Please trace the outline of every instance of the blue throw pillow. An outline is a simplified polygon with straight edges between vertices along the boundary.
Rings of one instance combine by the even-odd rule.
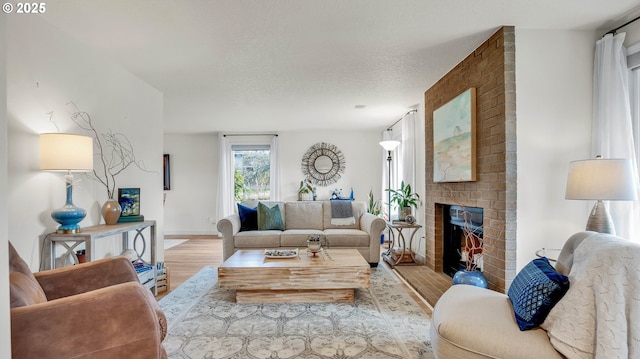
[[[237,205],[238,209],[238,213],[240,218],[241,226],[240,231],[245,231],[258,230],[257,208],[251,208],[238,203]]]
[[[279,206],[277,204],[270,208],[266,205],[260,202],[259,201],[257,209],[258,216],[258,230],[284,230],[284,225],[281,214]]]
[[[527,264],[516,276],[508,291],[508,295],[513,306],[516,320],[521,331],[529,330],[542,324],[552,308],[564,295],[567,291],[569,287],[569,281],[568,277],[558,273],[551,265],[546,257],[542,257],[534,260]]]

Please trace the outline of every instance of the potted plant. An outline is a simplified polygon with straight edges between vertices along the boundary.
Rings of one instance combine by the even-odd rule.
[[[400,209],[399,218],[400,222],[406,220],[406,216],[411,214],[411,208],[417,208],[420,202],[420,197],[417,193],[413,192],[410,184],[405,184],[403,180],[399,189],[387,189],[387,191],[391,193],[391,197],[390,201],[394,204]]]
[[[382,209],[379,201],[374,199],[372,190],[370,190],[368,197],[368,213],[370,213],[376,216],[380,216],[381,212],[382,214]]]
[[[301,201],[307,200],[312,201],[310,200],[315,200],[314,192],[315,192],[313,187],[310,181],[306,180],[300,182],[300,186],[297,193],[298,193],[298,200]]]

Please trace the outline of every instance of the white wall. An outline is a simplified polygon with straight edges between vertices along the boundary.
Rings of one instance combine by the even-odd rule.
[[[325,187],[318,187],[317,194],[319,200],[329,200],[333,189],[338,188],[343,190],[343,195],[348,196],[352,187],[354,191],[355,199],[359,201],[366,201],[370,190],[374,190],[374,196],[381,187],[382,155],[383,149],[378,143],[381,139],[381,131],[315,131],[310,133],[288,132],[280,133],[279,147],[282,166],[282,200],[291,201],[297,200],[297,192],[300,182],[304,179],[301,168],[301,162],[304,154],[314,143],[323,142],[335,145],[344,154],[346,165],[345,170],[338,182]]]
[[[517,196],[517,264],[518,270],[535,257],[535,251],[541,247],[560,248],[569,236],[585,227],[589,208],[587,202],[564,200],[564,194],[569,161],[589,158],[591,131],[593,51],[596,38],[593,32],[568,31],[526,30],[516,28],[517,145],[518,187]]]
[[[53,119],[61,132],[83,133],[80,129],[70,121],[67,103],[71,100],[82,110],[90,114],[98,131],[103,133],[109,130],[125,134],[133,145],[137,159],[143,161],[150,173],[130,168],[117,177],[117,187],[141,187],[141,211],[146,219],[156,219],[160,248],[162,248],[163,218],[162,199],[162,133],[163,99],[161,93],[98,53],[72,39],[36,16],[20,17],[7,17],[7,86],[9,178],[8,182],[9,237],[20,254],[35,272],[40,266],[43,236],[55,230],[57,225],[50,217],[51,210],[62,206],[65,201],[64,179],[60,173],[46,173],[39,170],[39,133],[59,131],[49,119],[48,113],[53,111]],[[100,223],[100,207],[107,197],[104,187],[80,175],[75,176],[81,180],[74,188],[74,204],[87,210],[87,217],[81,222],[81,226],[91,226]],[[119,237],[101,241],[96,253],[98,257],[119,254]],[[164,258],[161,250],[158,258]]]
[[[8,245],[7,193],[7,141],[6,100],[6,25],[5,16],[0,16],[0,249],[0,282],[0,358],[11,358],[10,315],[9,282],[8,253],[7,249]]]
[[[165,234],[217,234],[214,223],[208,223],[208,218],[213,218],[216,223],[219,218],[217,213],[218,153],[217,134],[189,135],[166,134],[164,138],[164,150],[171,155],[171,190],[166,192],[167,196],[165,206]],[[302,157],[309,147],[318,142],[326,142],[337,146],[345,156],[346,165],[345,172],[337,183],[327,187],[318,187],[318,199],[328,199],[333,188],[342,188],[345,196],[353,186],[356,200],[366,201],[370,188],[377,194],[381,186],[382,148],[377,144],[380,140],[381,131],[316,131],[311,133],[285,132],[279,133],[279,153],[281,166],[282,188],[282,200],[289,201],[297,200],[297,191],[300,181],[304,179],[301,170]]]
[[[640,20],[639,20],[619,30],[621,32],[625,32],[626,34],[625,39],[624,46],[629,47],[640,43]],[[640,10],[635,14],[640,17]]]
[[[164,134],[164,153],[169,154],[170,158],[171,189],[164,192],[166,197],[164,206],[165,234],[210,234],[217,233],[215,225],[217,218],[218,162],[218,143],[217,134],[196,134],[192,135],[174,134]]]

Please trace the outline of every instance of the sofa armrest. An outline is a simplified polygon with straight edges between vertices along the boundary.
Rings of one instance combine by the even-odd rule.
[[[11,324],[12,358],[122,358],[134,356],[140,358],[161,358],[167,356],[161,342],[166,334],[166,319],[149,290],[139,283],[129,282],[77,295],[28,306],[19,307],[11,309]]]
[[[218,221],[217,225],[218,233],[222,236],[223,240],[223,261],[229,258],[234,252],[235,245],[234,244],[234,236],[240,231],[241,225],[240,218],[238,214],[232,214]]]
[[[380,239],[382,231],[386,228],[386,222],[381,218],[374,215],[370,213],[364,213],[360,219],[360,229],[368,233],[370,238],[370,253],[369,258],[374,258],[378,259],[374,263],[378,263],[380,256]]]
[[[48,300],[52,300],[82,293],[122,283],[131,282],[140,282],[134,268],[127,258],[119,256],[110,258],[102,259],[81,264],[57,269],[34,273],[35,277],[41,286],[46,295]]]

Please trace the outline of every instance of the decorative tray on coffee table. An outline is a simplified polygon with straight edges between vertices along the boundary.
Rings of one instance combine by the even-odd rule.
[[[298,249],[294,249],[265,249],[264,254],[265,258],[293,258],[298,257],[299,253]]]

